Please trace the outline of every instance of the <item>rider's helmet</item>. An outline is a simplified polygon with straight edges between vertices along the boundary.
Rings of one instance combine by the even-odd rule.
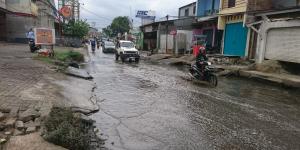
[[[206,55],[206,51],[205,47],[200,47],[199,50],[199,54],[201,54]]]

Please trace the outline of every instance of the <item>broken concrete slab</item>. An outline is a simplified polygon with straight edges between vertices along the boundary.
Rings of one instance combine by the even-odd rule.
[[[31,134],[30,134],[22,136],[12,136],[8,142],[6,144],[6,150],[41,150],[39,149],[48,150],[66,150],[66,149],[47,142],[40,136],[40,133],[33,133]]]
[[[170,58],[173,56],[169,54],[155,54],[147,57],[145,58],[148,59],[151,61],[157,61]]]
[[[2,121],[6,118],[5,113],[4,115],[1,111],[0,114],[0,121]]]
[[[26,130],[26,134],[34,133],[36,131],[36,127],[28,127]]]
[[[24,134],[24,132],[20,130],[16,129],[15,128],[13,135],[14,136],[19,136]]]
[[[25,127],[23,121],[16,121],[15,126],[15,128],[19,130],[23,130]]]
[[[36,118],[40,117],[40,113],[34,109],[32,108],[31,108],[27,109],[27,110],[20,114],[19,115],[19,120],[24,121],[22,122],[27,122]]]
[[[65,74],[76,77],[81,78],[88,80],[93,79],[93,77],[87,72],[85,70],[72,67],[68,67],[65,71]]]
[[[253,71],[241,70],[240,72],[239,70],[239,75],[243,77],[251,78],[255,78],[271,82],[284,85],[290,87],[300,88],[300,76],[287,74],[270,73],[266,73],[257,71]]]
[[[74,116],[75,117],[80,119],[84,122],[90,124],[92,124],[96,122],[96,121],[81,113],[75,113]]]
[[[91,81],[87,80],[83,80],[75,78],[70,78],[67,80],[57,82],[58,85],[62,86],[63,90],[62,89],[61,93],[64,97],[68,103],[69,106],[73,112],[79,112],[87,115],[88,114],[99,111],[99,107],[97,103],[97,100],[93,100],[98,97],[96,97],[93,90],[95,87],[95,83]]]
[[[13,128],[17,119],[15,118],[8,118],[5,122],[5,127],[8,128]]]

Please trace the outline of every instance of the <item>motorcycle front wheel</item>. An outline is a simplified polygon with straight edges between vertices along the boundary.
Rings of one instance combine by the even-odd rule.
[[[209,76],[209,84],[213,87],[217,87],[218,83],[218,79],[216,75],[212,74]]]

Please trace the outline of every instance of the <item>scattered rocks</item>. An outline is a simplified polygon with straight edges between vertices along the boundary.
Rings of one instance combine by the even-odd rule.
[[[25,127],[23,121],[16,121],[15,126],[15,128],[19,130],[23,130]]]
[[[22,122],[27,122],[31,120],[35,120],[33,119],[40,117],[40,113],[34,109],[33,108],[29,108],[31,109],[28,109],[19,115],[19,120],[24,121]]]
[[[17,119],[15,118],[8,118],[5,123],[5,127],[8,128],[13,128],[15,124]]]
[[[26,134],[28,134],[32,133],[36,131],[36,127],[28,127],[26,130]]]
[[[12,132],[8,131],[3,134],[7,135],[12,135]]]
[[[2,121],[6,118],[5,113],[4,115],[1,111],[0,114],[0,121]]]
[[[0,139],[0,144],[3,144],[7,142],[7,140],[3,138],[4,139]]]
[[[25,134],[24,133],[24,132],[17,129],[15,129],[14,132],[14,134],[12,135],[17,136]]]
[[[83,114],[79,113],[75,113],[74,116],[74,117],[79,118],[84,122],[90,124],[96,123],[94,122],[96,121]]]

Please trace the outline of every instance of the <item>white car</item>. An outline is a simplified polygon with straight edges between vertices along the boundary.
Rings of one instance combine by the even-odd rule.
[[[115,55],[116,60],[119,60],[120,57],[123,63],[124,62],[127,60],[131,61],[134,60],[135,62],[139,62],[140,58],[139,52],[135,47],[134,43],[130,41],[126,41],[120,40],[116,47],[116,50],[117,48]]]

